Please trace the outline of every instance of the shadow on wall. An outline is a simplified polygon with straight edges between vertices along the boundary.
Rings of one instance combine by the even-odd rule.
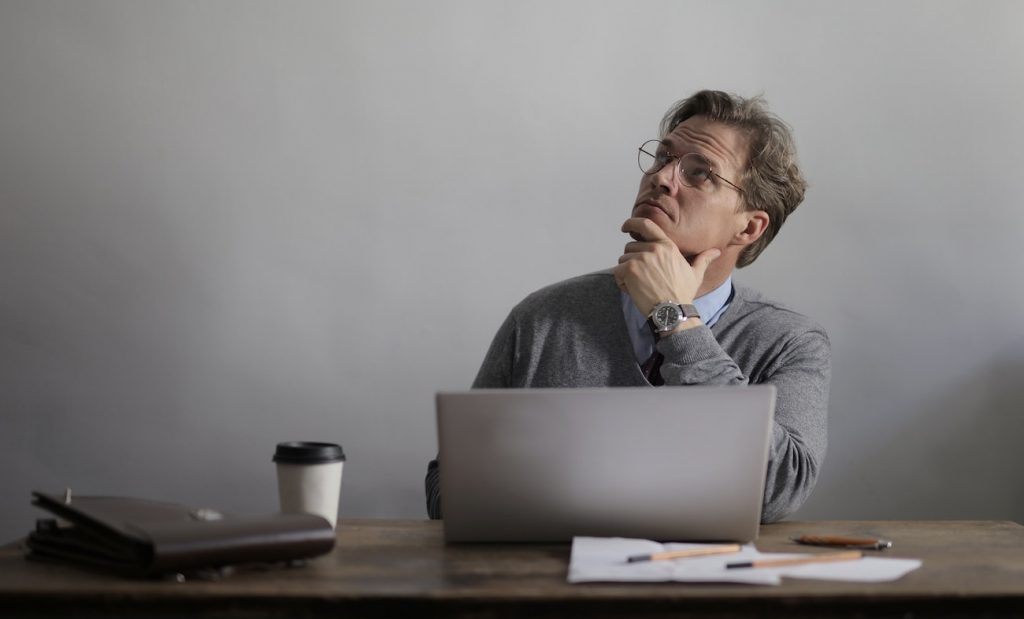
[[[910,417],[916,421],[890,437],[879,431],[875,449],[867,445],[855,467],[837,480],[838,487],[859,489],[865,509],[856,517],[884,519],[1009,519],[1024,523],[1024,410],[1024,340],[996,355],[970,377],[926,399],[927,404]]]

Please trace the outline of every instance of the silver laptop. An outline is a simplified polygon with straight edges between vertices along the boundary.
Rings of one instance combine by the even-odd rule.
[[[503,389],[437,393],[437,413],[444,534],[447,542],[566,541],[575,536],[619,536],[671,541],[752,541],[758,534],[776,390],[770,385],[739,387],[662,387],[558,389]]]

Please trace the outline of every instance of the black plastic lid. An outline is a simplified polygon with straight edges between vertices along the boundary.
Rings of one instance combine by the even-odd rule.
[[[272,461],[279,463],[300,464],[315,464],[335,462],[343,462],[347,459],[340,444],[313,442],[284,442],[278,444]]]

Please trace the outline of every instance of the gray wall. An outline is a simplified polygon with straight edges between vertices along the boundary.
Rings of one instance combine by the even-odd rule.
[[[794,126],[812,189],[775,244],[738,278],[818,318],[831,332],[834,351],[830,454],[816,492],[799,518],[1024,518],[1022,418],[1024,347],[1021,239],[1024,234],[1024,31],[1024,2],[952,2],[463,2],[79,1],[1,0],[0,5],[0,339],[0,539],[11,539],[31,527],[30,489],[138,495],[265,512],[277,505],[271,451],[279,440],[340,440],[349,455],[342,499],[343,516],[424,517],[422,475],[436,448],[432,393],[468,386],[495,330],[516,300],[546,283],[615,264],[638,177],[634,153],[672,102],[704,86],[764,96]]]

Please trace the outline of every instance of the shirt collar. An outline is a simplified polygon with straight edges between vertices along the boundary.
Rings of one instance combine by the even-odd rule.
[[[694,304],[701,316],[702,321],[710,327],[716,322],[726,307],[731,296],[732,292],[732,278],[731,274],[724,283],[714,290],[694,300]]]

